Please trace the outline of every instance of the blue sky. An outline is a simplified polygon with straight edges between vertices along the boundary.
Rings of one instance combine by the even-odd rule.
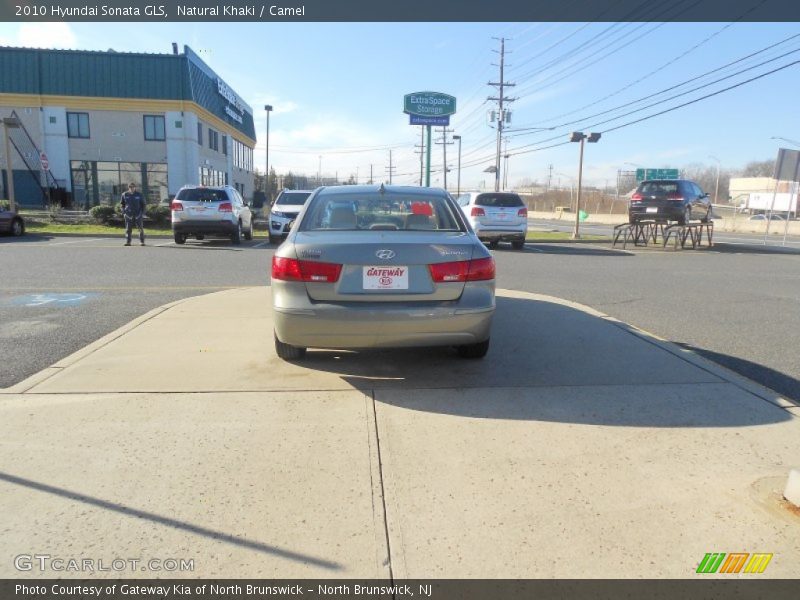
[[[458,112],[451,119],[451,128],[462,137],[462,188],[492,187],[493,176],[482,171],[494,162],[495,131],[486,124],[487,97],[497,94],[486,82],[498,80],[498,37],[508,37],[506,81],[514,81],[511,128],[562,125],[547,133],[508,132],[509,184],[526,179],[546,181],[550,164],[563,182],[577,174],[578,144],[517,154],[565,140],[569,130],[602,131],[800,59],[800,51],[704,89],[708,76],[665,95],[656,92],[716,69],[715,79],[800,48],[800,36],[726,70],[722,66],[800,32],[799,23],[642,23],[360,23],[152,23],[144,24],[40,23],[36,24],[0,24],[0,42],[4,45],[169,53],[172,41],[192,47],[253,107],[258,137],[255,165],[264,165],[265,103],[275,106],[270,118],[270,163],[278,170],[316,174],[321,161],[323,175],[356,176],[365,183],[372,164],[375,180],[384,180],[391,147],[396,171],[395,183],[417,183],[420,158],[413,152],[421,131],[402,112],[403,94],[428,89],[457,96]],[[800,140],[800,65],[795,65],[757,81],[659,117],[605,134],[599,143],[586,146],[584,177],[592,185],[614,185],[617,169],[633,169],[630,163],[646,167],[678,167],[701,163],[736,168],[752,160],[774,159],[780,143],[771,135]],[[586,119],[595,114],[649,95],[652,103],[679,92],[684,96],[609,123],[589,127],[622,111]],[[458,148],[448,145],[448,164],[455,169]],[[442,167],[442,146],[435,146],[433,165]],[[441,173],[433,173],[431,183],[441,185]],[[548,144],[540,141],[555,136],[559,139]],[[454,169],[447,183],[455,183]]]

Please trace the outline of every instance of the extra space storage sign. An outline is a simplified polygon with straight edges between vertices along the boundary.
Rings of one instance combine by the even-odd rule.
[[[449,116],[455,114],[456,110],[456,98],[452,96],[438,92],[424,91],[404,95],[404,112],[410,115],[411,119],[411,124],[421,124],[440,125],[449,124]],[[431,119],[431,122],[422,122],[426,119]]]

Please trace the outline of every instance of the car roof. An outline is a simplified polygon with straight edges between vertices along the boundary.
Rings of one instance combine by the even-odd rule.
[[[652,180],[644,180],[641,182],[642,184],[647,183],[678,183],[682,182],[695,183],[691,180],[683,179],[656,179]]]

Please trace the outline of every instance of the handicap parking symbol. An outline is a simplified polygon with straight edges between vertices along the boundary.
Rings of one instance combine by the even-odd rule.
[[[96,295],[91,293],[39,293],[15,297],[11,299],[11,303],[18,306],[35,307],[47,306],[48,307],[73,307]]]

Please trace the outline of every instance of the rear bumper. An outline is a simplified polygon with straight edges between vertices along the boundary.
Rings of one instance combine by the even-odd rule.
[[[669,205],[665,204],[655,205],[629,206],[628,214],[631,221],[635,219],[640,220],[671,221],[682,219],[685,213],[686,205],[681,203],[674,203]],[[647,208],[656,208],[658,212],[647,212]]]
[[[473,225],[473,229],[478,238],[483,241],[486,240],[508,241],[517,240],[525,240],[527,235],[527,224],[516,226],[493,226],[476,224],[478,225]]]
[[[237,228],[237,223],[230,221],[195,221],[190,220],[184,221],[172,222],[172,230],[177,233],[186,233],[217,234],[230,235],[236,232]]]
[[[484,341],[489,338],[495,306],[494,293],[494,282],[475,282],[467,285],[460,299],[455,301],[407,303],[395,307],[390,302],[352,302],[344,304],[310,301],[302,284],[272,281],[272,290],[275,334],[280,341],[294,346],[339,349],[439,346],[471,344]]]

